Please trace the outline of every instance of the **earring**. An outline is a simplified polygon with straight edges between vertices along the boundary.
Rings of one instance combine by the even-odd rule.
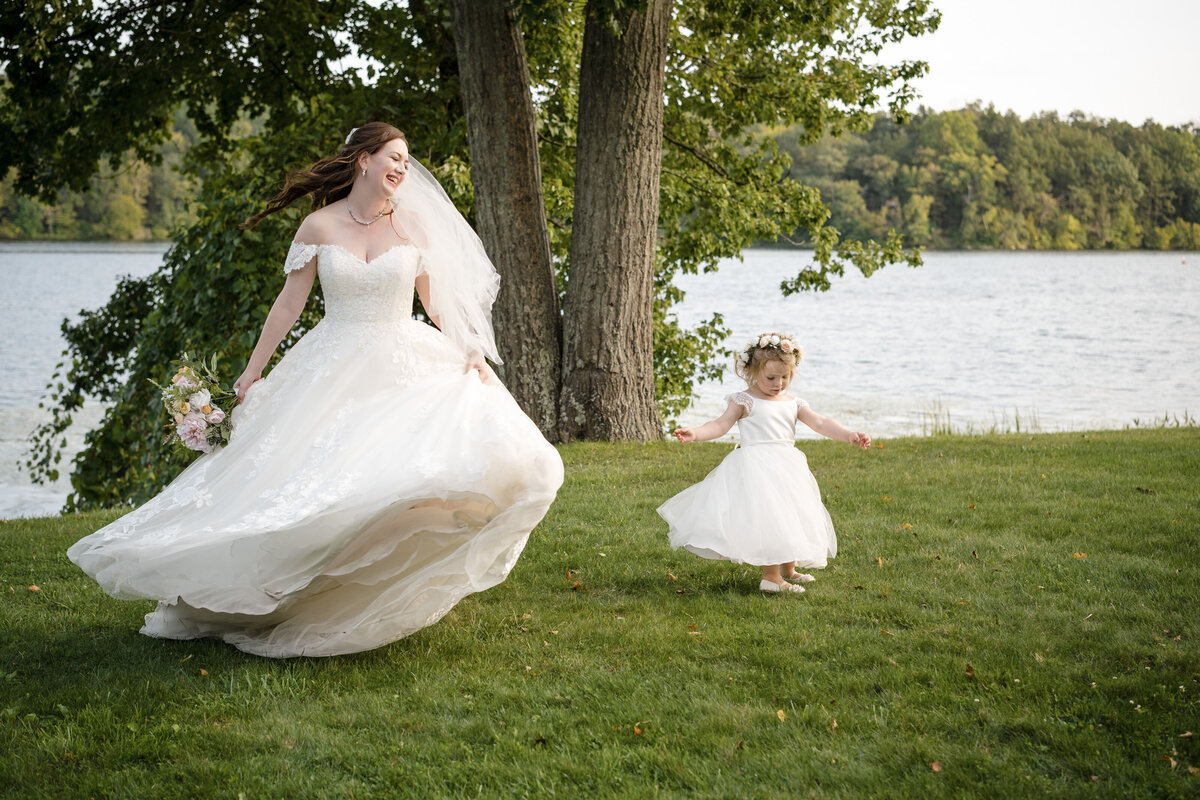
[[[365,168],[363,169],[362,170],[362,176],[365,177],[366,177],[367,172]]]

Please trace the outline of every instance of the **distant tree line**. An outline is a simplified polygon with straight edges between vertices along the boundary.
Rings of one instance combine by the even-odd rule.
[[[1200,127],[1166,127],[1150,121],[1139,126],[1073,114],[1064,119],[1050,112],[1022,120],[1016,114],[975,105],[949,112],[920,111],[904,126],[881,114],[867,132],[844,132],[805,146],[798,127],[765,130],[792,159],[790,179],[818,188],[831,213],[830,225],[847,238],[883,240],[891,228],[903,235],[905,244],[940,249],[1200,249]],[[196,190],[194,178],[179,167],[199,135],[181,112],[156,164],[126,156],[118,168],[106,164],[84,192],[62,189],[53,204],[17,194],[10,173],[0,184],[0,239],[166,239],[172,230],[191,221],[189,203]],[[794,238],[803,242],[808,232],[800,229]]]
[[[1200,249],[1200,127],[1166,127],[1150,121],[1138,126],[1115,120],[1102,120],[1075,113],[1064,119],[1051,112],[1023,120],[1013,113],[973,105],[961,110],[936,113],[922,109],[903,127],[881,115],[869,131],[824,137],[814,145],[798,146],[800,130],[786,128],[767,131],[792,158],[790,178],[818,188],[831,213],[830,225],[849,238],[879,238],[892,228],[903,235],[905,244],[941,249]]]
[[[48,203],[18,193],[14,185],[14,170],[9,170],[0,183],[0,240],[162,240],[168,238],[173,230],[190,222],[193,218],[189,206],[196,192],[196,180],[181,168],[188,152],[199,137],[190,120],[181,112],[176,116],[169,139],[157,148],[158,160],[154,162],[138,159],[131,152],[121,156],[116,166],[106,161],[93,177],[86,191],[59,190],[53,202]]]

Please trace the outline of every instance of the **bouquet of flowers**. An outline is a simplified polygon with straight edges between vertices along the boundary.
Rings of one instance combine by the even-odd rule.
[[[232,426],[228,413],[236,403],[236,396],[232,391],[221,388],[216,377],[216,357],[194,363],[185,352],[175,364],[178,368],[167,387],[158,385],[166,411],[173,421],[167,424],[174,429],[165,442],[177,442],[187,449],[208,453],[228,442]]]

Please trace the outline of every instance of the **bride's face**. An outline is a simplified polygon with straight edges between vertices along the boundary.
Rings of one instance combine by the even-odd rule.
[[[367,155],[362,162],[367,174],[365,179],[368,183],[379,186],[388,197],[397,190],[407,175],[409,158],[408,148],[404,139],[395,139],[388,142],[375,153]]]

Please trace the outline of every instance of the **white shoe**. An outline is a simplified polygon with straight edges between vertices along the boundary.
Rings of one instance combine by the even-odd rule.
[[[802,593],[806,590],[801,586],[789,583],[777,584],[769,580],[764,579],[760,581],[760,591],[766,593]]]
[[[796,583],[810,583],[816,580],[814,576],[810,574],[801,573],[797,573],[784,579]]]

